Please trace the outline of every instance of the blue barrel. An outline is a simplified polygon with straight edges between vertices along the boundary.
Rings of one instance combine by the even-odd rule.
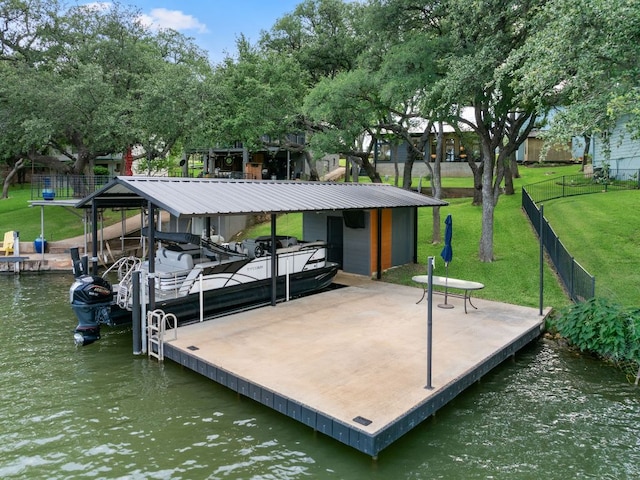
[[[42,192],[43,199],[49,201],[54,200],[55,196],[55,191],[51,189],[43,189]]]
[[[46,239],[41,239],[43,238],[39,237],[34,241],[34,246],[36,253],[40,254],[46,251],[47,246],[47,242]]]

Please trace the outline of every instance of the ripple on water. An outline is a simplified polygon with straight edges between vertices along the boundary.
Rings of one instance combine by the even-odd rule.
[[[321,479],[546,478],[640,478],[640,441],[637,432],[640,391],[610,367],[540,344],[517,355],[514,362],[506,362],[458,397],[449,405],[381,453],[378,462],[254,402],[221,387],[169,361],[162,364],[132,355],[130,330],[106,329],[100,343],[76,350],[71,335],[76,322],[67,303],[70,280],[65,276],[32,276],[22,281],[0,277],[0,312],[16,311],[0,318],[0,477],[63,479],[77,478],[176,479],[184,478]]]

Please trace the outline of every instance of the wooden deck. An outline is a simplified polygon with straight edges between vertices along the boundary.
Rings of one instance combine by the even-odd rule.
[[[432,388],[427,390],[427,301],[416,304],[422,293],[422,288],[395,285],[342,274],[335,281],[349,286],[285,303],[261,308],[178,328],[177,339],[164,343],[165,356],[215,381],[374,457],[382,450],[427,418],[486,373],[539,336],[545,320],[536,309],[474,299],[478,309],[464,314],[463,299],[450,299],[456,308],[445,310],[433,305],[433,337]]]

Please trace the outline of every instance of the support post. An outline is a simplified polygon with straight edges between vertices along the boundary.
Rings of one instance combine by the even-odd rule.
[[[539,241],[540,239],[539,253],[539,314],[543,316],[543,299],[544,277],[544,241],[543,237],[544,235],[543,231],[544,219],[544,208],[542,203],[539,209]]]
[[[142,353],[142,332],[141,313],[140,290],[140,271],[134,271],[132,275],[132,311],[133,345],[133,354],[138,355]]]
[[[149,274],[148,279],[148,310],[151,311],[155,310],[155,208],[152,202],[150,200],[148,203],[148,267]]]
[[[274,306],[276,305],[277,295],[277,278],[278,274],[277,269],[276,244],[276,235],[277,219],[276,214],[271,213],[271,269],[272,283],[271,305]]]
[[[92,275],[98,275],[98,247],[97,243],[98,235],[97,228],[98,230],[98,209],[95,198],[94,198],[92,202],[92,256],[91,260],[92,264],[91,271]]]
[[[40,237],[42,244],[41,253],[42,255],[41,259],[44,265],[45,255],[45,246],[44,242],[45,238],[44,233],[44,206],[41,205],[41,232]]]
[[[427,316],[427,383],[425,387],[427,389],[433,389],[432,382],[432,308],[432,281],[433,273],[434,257],[430,256],[428,259],[428,272],[427,295],[427,307],[428,311]]]
[[[418,261],[418,208],[414,206],[413,211],[413,249],[412,262],[417,265]],[[437,208],[439,207],[434,207]]]
[[[19,258],[20,256],[20,244],[19,231],[14,231],[14,256]],[[20,272],[20,261],[22,261],[18,259],[14,264],[14,273],[17,273],[16,274]],[[44,248],[43,246],[43,250],[44,252]]]
[[[382,276],[382,224],[382,209],[378,208],[377,211],[377,254],[376,258],[377,264],[376,275],[376,279],[380,280]]]

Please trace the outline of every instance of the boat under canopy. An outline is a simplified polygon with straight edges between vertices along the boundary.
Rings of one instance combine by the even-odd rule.
[[[78,276],[70,289],[70,302],[79,322],[75,332],[77,344],[87,345],[100,337],[100,324],[117,325],[131,323],[135,309],[140,307],[135,299],[135,272],[140,273],[143,284],[153,285],[154,308],[175,315],[180,325],[196,321],[204,315],[210,315],[244,307],[269,303],[272,293],[272,278],[276,277],[276,294],[278,298],[290,299],[324,289],[330,285],[338,270],[338,264],[326,261],[327,246],[325,242],[300,242],[294,237],[276,236],[276,272],[272,276],[272,237],[262,237],[236,242],[217,244],[193,234],[154,232],[155,239],[162,241],[155,252],[154,269],[149,268],[149,262],[135,257],[122,258],[101,276],[84,274]],[[112,288],[109,279],[112,272],[118,276]],[[146,299],[147,309],[151,308]]]
[[[148,298],[131,299],[132,304],[148,305],[148,309],[169,308],[186,315],[192,311],[181,299],[198,294],[201,304],[223,304],[232,297],[270,300],[271,306],[288,293],[294,296],[329,284],[340,266],[327,260],[327,245],[323,242],[284,242],[276,233],[276,215],[290,212],[331,213],[377,211],[377,226],[381,221],[382,209],[411,209],[413,221],[408,222],[412,231],[402,230],[402,236],[412,244],[403,251],[413,252],[414,262],[417,250],[417,208],[448,205],[444,201],[385,184],[325,182],[226,180],[206,178],[147,177],[116,177],[102,188],[78,202],[76,208],[91,209],[92,239],[98,239],[99,211],[106,208],[141,209],[147,217],[147,246],[155,246],[158,240],[167,245],[148,249],[148,258],[143,260],[122,261],[122,269],[145,273],[148,279]],[[237,244],[207,245],[206,240],[190,233],[157,232],[155,223],[158,212],[166,212],[180,224],[191,223],[191,219],[204,219],[205,224],[212,217],[261,214],[271,216],[271,235]],[[116,304],[120,310],[113,309],[101,293],[107,290],[98,274],[98,244],[92,241],[91,264],[83,271],[85,283],[72,287],[72,304],[74,292],[89,303],[100,304],[101,314],[95,314],[100,319],[109,318],[114,322],[114,310],[125,312],[127,303],[119,292],[123,280],[116,281]],[[366,236],[378,244],[369,247],[379,255],[375,262],[377,278],[381,278],[383,240],[378,227],[377,235]],[[136,339],[136,324],[134,320],[134,352],[140,353]],[[225,296],[208,296],[224,290]],[[256,291],[247,295],[247,288],[252,288]],[[314,238],[330,237],[314,234]],[[88,295],[80,295],[84,289]]]

